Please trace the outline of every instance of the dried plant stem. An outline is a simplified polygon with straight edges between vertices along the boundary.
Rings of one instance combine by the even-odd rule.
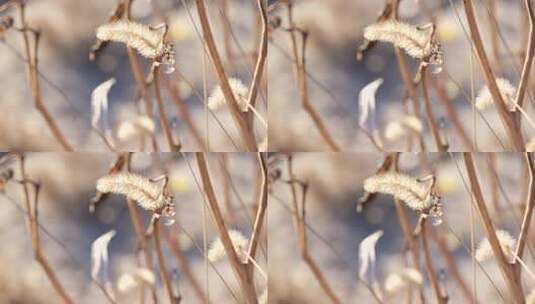
[[[19,159],[20,161],[20,172],[22,180],[21,184],[23,188],[24,198],[27,215],[28,224],[32,247],[35,260],[40,264],[53,287],[61,299],[63,303],[74,303],[60,282],[54,270],[50,265],[43,253],[40,241],[38,215],[38,205],[39,185],[31,183],[34,185],[34,196],[33,207],[30,201],[30,195],[28,187],[28,180],[26,176],[25,163],[25,159],[24,155],[20,155]]]
[[[264,73],[264,69],[267,56],[268,37],[267,34],[267,15],[264,0],[257,0],[257,5],[260,13],[261,21],[261,31],[260,35],[261,37],[257,59],[255,66],[252,83],[249,89],[249,94],[247,103],[252,112],[248,119],[249,128],[252,129],[253,116],[252,114],[256,114],[259,120],[267,127],[267,124],[262,119],[260,115],[256,111],[254,107],[256,102],[256,100],[262,81],[262,77]]]
[[[427,221],[424,219],[421,224],[421,234],[424,256],[425,266],[432,289],[437,301],[437,303],[441,304],[445,304],[448,300],[447,296],[442,295],[438,281],[438,279],[433,266],[432,261],[431,253],[430,252],[427,228]]]
[[[153,233],[155,245],[161,278],[163,282],[169,298],[170,304],[176,304],[180,303],[181,298],[179,295],[177,296],[174,295],[173,289],[169,275],[168,269],[165,262],[165,258],[163,254],[161,241],[160,236],[160,230],[161,228],[159,222],[159,217],[154,217],[153,226]]]
[[[524,299],[521,284],[516,278],[514,269],[514,265],[509,264],[502,249],[496,234],[496,230],[491,220],[485,204],[475,168],[475,165],[471,153],[463,152],[464,160],[470,183],[473,201],[476,205],[481,220],[483,224],[486,235],[505,281],[509,289],[511,298],[516,303],[524,303]]]
[[[248,276],[246,267],[239,258],[231,240],[216,198],[209,173],[204,153],[196,152],[196,157],[198,168],[200,173],[203,186],[206,196],[209,209],[214,223],[218,231],[222,243],[229,260],[230,264],[239,283],[245,299],[247,303],[252,304],[257,303],[257,298],[253,281]]]
[[[435,91],[440,102],[446,111],[446,114],[449,120],[453,125],[460,137],[464,145],[470,150],[474,150],[474,147],[472,145],[472,141],[468,135],[462,124],[460,120],[457,112],[448,98],[447,94],[441,81],[437,81],[436,77],[431,77],[431,84]]]
[[[496,0],[490,0],[489,7],[488,15],[489,19],[490,37],[492,37],[491,43],[492,56],[494,60],[493,64],[495,64],[498,71],[503,71],[503,67],[500,60],[500,45],[498,40],[499,38],[498,27],[498,23],[496,17]]]
[[[516,128],[516,124],[513,116],[508,112],[507,107],[500,92],[496,82],[496,78],[493,72],[488,58],[485,51],[475,16],[472,0],[463,0],[466,16],[470,30],[471,36],[482,71],[498,113],[510,140],[515,151],[524,151],[524,146],[521,131]]]
[[[524,98],[527,88],[529,81],[529,76],[531,69],[535,53],[535,14],[531,0],[525,0],[526,9],[528,13],[529,19],[529,35],[528,42],[526,48],[524,62],[522,70],[520,82],[517,91],[517,95],[515,100],[515,104],[516,104],[521,108],[523,104]],[[520,113],[517,117],[519,124],[520,122]]]
[[[294,222],[298,236],[298,242],[302,258],[310,269],[323,290],[326,294],[332,303],[339,304],[337,303],[342,303],[336,295],[325,277],[313,258],[310,254],[308,247],[306,229],[306,195],[308,187],[306,184],[298,182],[295,178],[293,172],[292,157],[289,155],[287,164],[289,177],[290,179],[289,184],[291,188],[293,208],[294,206],[293,215]],[[296,185],[298,183],[302,186],[302,190],[301,209],[298,204]],[[371,293],[376,297],[375,293]]]
[[[267,167],[264,153],[257,153],[257,157],[259,165],[261,169],[262,178],[261,185],[261,189],[260,194],[258,200],[258,204],[256,216],[250,241],[248,251],[249,260],[254,260],[255,258],[257,249],[259,245],[263,225],[266,215],[267,206],[268,202],[267,189]],[[249,264],[250,275],[252,278],[252,272],[254,269],[253,264]]]
[[[425,107],[425,111],[427,118],[428,123],[431,129],[431,132],[437,148],[438,152],[443,152],[447,151],[447,145],[442,142],[441,136],[432,111],[430,99],[428,89],[428,80],[427,80],[429,76],[426,68],[423,68],[421,72],[422,72],[422,87],[424,103]]]
[[[182,251],[180,240],[176,238],[176,233],[165,233],[166,239],[171,252],[174,256],[180,266],[181,270],[190,282],[196,295],[201,303],[209,303],[208,299],[202,287],[198,281],[195,277],[187,258]]]
[[[154,72],[154,85],[157,104],[160,119],[160,123],[163,129],[170,151],[171,152],[177,152],[180,150],[181,146],[180,142],[175,144],[173,137],[173,133],[170,126],[167,116],[164,104],[161,97],[160,80],[161,75],[160,74],[160,68],[156,67],[153,72]]]
[[[64,150],[69,151],[73,151],[72,147],[62,133],[59,127],[45,105],[43,101],[42,93],[40,87],[38,64],[38,52],[40,33],[32,30],[28,26],[26,22],[25,5],[25,1],[18,1],[19,9],[19,15],[21,26],[21,32],[26,60],[28,67],[29,81],[31,90],[34,100],[35,107],[40,113],[57,141],[60,143]],[[31,50],[28,32],[32,32],[34,35],[34,40],[33,57]]]
[[[148,86],[145,80],[144,74],[141,67],[137,56],[133,48],[126,46],[126,50],[134,78],[141,93],[142,98],[144,102],[145,110],[147,116],[152,120],[153,120],[152,100],[149,91]],[[131,7],[133,0],[125,0],[126,4],[126,19],[131,21]],[[151,136],[152,147],[154,151],[158,151],[158,146],[154,133]]]
[[[163,86],[166,88],[174,102],[176,107],[178,110],[181,118],[183,119],[201,150],[205,151],[206,147],[203,139],[200,132],[194,122],[190,112],[183,99],[180,94],[180,92],[175,79],[173,81],[169,81],[168,77],[163,77],[161,78]]]
[[[440,252],[446,264],[448,271],[456,282],[460,289],[466,301],[472,303],[474,302],[472,295],[472,293],[460,272],[457,264],[454,257],[448,248],[446,243],[443,237],[438,235],[435,229],[430,229],[429,234],[434,241],[437,245]]]
[[[532,157],[529,152],[524,154],[528,169],[529,175],[529,190],[526,201],[522,223],[516,249],[515,254],[518,258],[522,258],[525,247],[528,240],[528,234],[531,221],[533,213],[533,209],[535,206],[535,183],[534,179],[535,173],[535,169]],[[521,272],[521,268],[517,267],[517,280],[521,279],[520,278]]]
[[[245,117],[240,110],[238,104],[230,86],[228,78],[225,71],[214,40],[211,28],[209,23],[204,0],[196,0],[197,10],[203,33],[203,39],[206,45],[211,60],[224,96],[233,119],[238,129],[245,144],[247,151],[256,151],[257,149],[254,134],[250,128],[249,128]]]
[[[145,267],[152,271],[153,269],[152,260],[152,256],[149,248],[147,242],[140,216],[136,203],[132,199],[127,199],[127,204],[131,221],[137,240],[137,247],[142,253],[144,257],[145,261]],[[156,291],[154,287],[150,287],[152,300],[154,304],[158,303],[158,299]],[[127,172],[130,172],[131,162],[132,153],[128,153],[126,161],[126,168]]]
[[[338,152],[340,149],[337,143],[336,143],[327,129],[320,115],[310,102],[309,97],[307,83],[306,58],[306,51],[307,33],[296,28],[293,19],[293,6],[292,1],[287,1],[288,20],[290,28],[288,32],[290,36],[295,71],[298,83],[300,99],[301,99],[301,104],[304,110],[308,113],[315,125],[324,141],[325,141],[332,151]],[[299,53],[295,31],[299,31],[302,35],[301,57]]]

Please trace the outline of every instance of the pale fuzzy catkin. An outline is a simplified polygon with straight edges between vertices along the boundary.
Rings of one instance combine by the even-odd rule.
[[[143,56],[147,58],[154,59],[163,55],[166,50],[166,46],[162,39],[162,35],[159,31],[150,29],[149,26],[126,20],[120,20],[118,21],[102,25],[97,28],[96,35],[99,40],[121,42],[135,49]]]
[[[390,293],[394,293],[410,285],[419,286],[423,285],[423,277],[421,273],[417,269],[411,268],[406,268],[401,271],[392,273],[388,275],[385,281],[385,288],[386,292]]]
[[[155,183],[144,177],[130,173],[119,173],[102,177],[96,182],[96,187],[99,192],[106,193],[112,193],[125,195],[128,198],[138,202],[138,203],[143,209],[154,212],[164,207],[169,203],[166,197],[162,193],[162,189]]]
[[[526,297],[526,304],[535,304],[535,289],[534,287]]]
[[[126,293],[131,291],[131,290],[140,286],[141,285],[149,285],[151,286],[155,284],[155,277],[154,273],[150,270],[146,268],[137,268],[131,272],[122,274],[119,278],[117,282],[117,287],[120,293]]]
[[[149,117],[145,115],[140,115],[134,119],[130,121],[125,121],[120,124],[117,133],[118,140],[127,141],[140,135],[149,135],[154,133],[155,129],[155,125],[153,120]]]
[[[512,112],[515,108],[515,103],[516,89],[507,79],[503,78],[497,78],[496,83],[504,101],[508,110]],[[494,102],[491,94],[489,89],[486,84],[479,92],[477,97],[475,101],[475,105],[478,110],[483,110],[489,108]]]
[[[236,78],[229,78],[228,81],[237,103],[240,111],[245,112],[249,111],[248,98],[248,88],[244,85],[242,81]],[[220,85],[218,85],[212,92],[208,100],[208,107],[212,110],[216,110],[222,108],[226,104],[226,100],[224,94]]]
[[[409,132],[413,132],[418,134],[422,134],[423,126],[421,120],[415,116],[407,115],[402,118],[401,120],[388,123],[385,129],[385,138],[392,141],[398,140],[404,136],[409,134]]]
[[[535,137],[531,138],[525,146],[526,152],[535,152]]]
[[[429,36],[426,32],[419,30],[416,26],[392,20],[377,23],[367,26],[364,30],[364,36],[367,40],[374,41],[380,41],[392,43],[395,46],[405,50],[407,54],[415,58],[422,59],[430,54],[426,47],[429,42]]]
[[[235,230],[229,230],[228,233],[232,243],[238,256],[242,261],[245,259],[247,250],[248,243],[248,239],[239,231]],[[213,241],[208,251],[208,260],[212,262],[217,262],[226,257],[226,252],[222,242],[219,237],[214,241]]]
[[[388,194],[406,203],[408,207],[416,211],[422,211],[430,207],[432,203],[429,197],[429,193],[428,188],[422,183],[418,182],[415,178],[402,174],[391,172],[375,175],[368,178],[364,181],[364,191],[371,193],[376,193],[376,192]]]
[[[497,230],[496,235],[506,258],[510,262],[514,261],[514,254],[516,240],[514,238],[510,233],[504,230]],[[494,257],[494,253],[490,244],[489,240],[485,237],[479,244],[477,249],[475,253],[475,257],[477,261],[482,262],[490,259]]]

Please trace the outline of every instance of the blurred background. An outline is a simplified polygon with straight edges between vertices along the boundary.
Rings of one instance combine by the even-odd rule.
[[[379,43],[365,54],[361,62],[356,59],[357,48],[363,43],[363,31],[366,26],[375,23],[388,1],[307,0],[294,2],[293,11],[295,26],[308,31],[306,58],[307,79],[310,102],[317,110],[335,141],[343,151],[378,151],[358,127],[358,93],[367,84],[379,78],[384,80],[377,93],[377,106],[378,128],[387,151],[408,151],[405,141],[407,135],[384,139],[386,129],[392,122],[398,122],[405,116],[404,101],[405,90],[392,44]],[[452,0],[432,1],[400,0],[399,19],[404,22],[415,25],[429,24],[433,19],[437,27],[437,37],[443,47],[445,63],[441,74],[432,75],[455,113],[467,136],[461,136],[438,95],[431,84],[430,94],[432,110],[444,138],[450,146],[450,151],[468,151],[472,140],[476,138],[478,151],[502,151],[508,149],[502,125],[492,107],[479,113],[473,114],[470,100],[472,86],[476,94],[485,84],[476,57],[471,59],[467,25],[462,1]],[[282,24],[280,28],[272,31],[269,48],[269,135],[271,151],[328,151],[329,147],[323,141],[309,116],[301,107],[297,84],[291,63],[292,51],[288,28],[287,9],[284,1],[280,1],[271,14],[280,18]],[[492,0],[488,1],[473,1],[481,34],[496,76],[508,79],[516,88],[520,77],[521,63],[519,56],[526,48],[526,33],[528,26],[523,1]],[[436,151],[425,117],[422,116],[423,134],[428,151]],[[533,86],[529,87],[526,105],[528,115],[533,116]],[[413,76],[418,66],[418,61],[405,55]],[[532,125],[524,124],[526,142],[530,139],[533,133]],[[424,110],[420,85],[418,91],[422,114]]]
[[[411,254],[405,252],[406,244],[392,196],[379,194],[360,213],[356,212],[357,201],[363,194],[363,179],[374,175],[384,156],[376,153],[293,153],[293,169],[296,180],[308,183],[306,210],[307,235],[309,252],[334,292],[342,303],[377,303],[359,277],[359,243],[367,236],[379,230],[385,232],[376,245],[376,268],[377,279],[384,296],[385,303],[399,303],[407,300],[408,292],[406,287],[391,293],[385,291],[387,277],[412,264]],[[476,245],[485,237],[476,209],[471,219],[471,198],[462,154],[450,154],[427,153],[424,160],[422,154],[402,153],[399,159],[400,172],[415,177],[421,177],[433,172],[437,178],[437,190],[442,199],[444,213],[442,225],[432,226],[430,245],[432,262],[443,289],[450,298],[450,303],[469,303],[474,279],[477,287],[477,303],[509,303],[507,288],[493,259],[478,264],[474,277],[470,250],[471,246],[470,225],[474,225],[474,241]],[[281,173],[281,178],[271,186],[269,222],[269,289],[270,303],[331,303],[310,269],[301,257],[297,234],[292,220],[293,208],[290,186],[285,182],[289,179],[286,156],[281,156],[276,167]],[[493,154],[474,154],[477,171],[488,209],[496,229],[505,229],[516,238],[520,228],[525,190],[524,159],[521,154]],[[424,294],[428,303],[436,303],[424,266],[422,250],[420,252],[420,265],[416,266],[423,276]],[[524,256],[528,267],[533,267],[533,235],[529,239],[529,247]],[[413,228],[418,218],[412,209],[404,208]],[[525,292],[529,293],[533,288],[532,280],[524,272]],[[456,271],[467,288],[466,292],[460,287]],[[413,303],[418,303],[417,294],[413,293]],[[301,198],[301,189],[297,187],[299,203]],[[456,268],[449,265],[452,260]]]
[[[116,234],[109,244],[110,281],[116,293],[119,304],[139,302],[139,286],[121,292],[121,277],[138,269],[138,258],[144,266],[143,255],[137,253],[136,238],[125,196],[110,195],[97,205],[94,213],[89,213],[89,200],[96,195],[95,184],[97,179],[107,174],[110,167],[116,160],[116,155],[103,153],[28,153],[26,157],[26,174],[28,178],[41,184],[39,204],[39,219],[42,250],[69,296],[77,303],[107,303],[102,292],[91,278],[91,245],[98,237],[111,230],[115,230]],[[203,256],[204,240],[209,247],[218,236],[208,210],[203,207],[203,196],[197,183],[201,183],[194,154],[132,154],[132,171],[148,178],[154,178],[167,173],[169,177],[169,189],[174,197],[176,211],[175,224],[162,227],[163,251],[176,293],[182,296],[182,303],[203,303],[183,265],[184,260],[202,293],[213,303],[239,303],[241,293],[237,282],[226,258],[207,265]],[[2,173],[12,168],[15,177],[8,183],[0,194],[0,202],[3,207],[0,217],[0,239],[3,245],[0,251],[0,303],[59,303],[60,301],[41,267],[33,258],[30,236],[26,228],[24,199],[22,187],[15,180],[20,180],[19,161],[15,160],[2,166]],[[248,239],[251,233],[256,208],[259,183],[257,155],[245,154],[206,154],[213,184],[227,227],[239,231]],[[168,303],[168,298],[159,276],[153,242],[151,237],[147,242],[152,255],[155,272],[155,286],[160,303]],[[266,269],[266,239],[262,236],[257,258],[258,266]],[[259,275],[255,280],[259,296],[267,288],[265,279]],[[140,208],[136,208],[142,217],[143,227],[148,227],[151,214]],[[170,243],[166,242],[168,235],[175,240]],[[178,258],[177,249],[184,259]],[[147,303],[151,303],[146,291]]]
[[[140,134],[121,135],[119,131],[124,123],[135,121],[144,111],[144,103],[137,88],[124,45],[117,43],[112,43],[99,53],[95,61],[89,61],[89,52],[96,39],[95,32],[98,26],[105,24],[113,13],[119,1],[104,1],[35,0],[26,2],[27,23],[42,32],[38,58],[43,100],[62,131],[75,150],[92,151],[109,151],[101,139],[91,127],[91,92],[100,84],[113,77],[116,81],[109,94],[109,117],[113,136],[120,150],[134,151],[151,150],[150,146],[145,147],[139,143]],[[165,75],[189,113],[191,125],[187,123],[177,103],[177,99],[166,88],[162,88],[164,105],[176,139],[180,139],[183,151],[199,151],[206,141],[212,151],[235,151],[240,149],[238,133],[227,110],[205,111],[204,102],[204,88],[208,97],[218,84],[208,58],[204,58],[196,9],[193,1],[169,0],[160,1],[139,0],[133,1],[132,19],[143,24],[156,25],[166,21],[169,26],[168,40],[176,46],[176,69],[172,74]],[[2,93],[0,97],[0,111],[5,114],[0,123],[0,148],[39,151],[60,150],[61,146],[55,140],[40,114],[35,108],[27,79],[22,40],[20,33],[12,29],[0,34],[0,78]],[[237,78],[249,87],[254,67],[253,56],[258,47],[258,10],[254,2],[242,0],[220,0],[206,2],[214,36],[229,77]],[[256,108],[261,115],[266,116],[266,94],[263,86]],[[161,150],[166,151],[167,147],[155,115],[156,128],[155,133]],[[17,7],[10,7],[0,15],[14,17],[15,26],[19,26]],[[259,143],[265,138],[266,131],[261,124],[256,131]],[[146,75],[150,67],[148,60],[138,56]],[[148,88],[155,105],[153,87]],[[203,85],[203,74],[207,85]],[[197,135],[192,132],[192,124]]]

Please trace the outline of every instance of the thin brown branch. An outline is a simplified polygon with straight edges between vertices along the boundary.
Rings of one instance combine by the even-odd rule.
[[[428,123],[430,127],[432,135],[436,145],[438,152],[446,152],[448,148],[448,145],[443,143],[441,137],[437,124],[435,120],[431,105],[428,88],[428,78],[429,76],[426,68],[422,68],[422,85],[423,97],[425,107],[425,111]]]
[[[524,99],[525,94],[528,86],[529,80],[529,76],[531,69],[535,53],[535,14],[531,0],[525,0],[526,9],[528,13],[529,19],[529,35],[528,42],[526,48],[524,62],[520,82],[517,90],[517,94],[515,102],[518,106],[522,107]],[[520,121],[520,112],[517,117]]]
[[[40,241],[38,215],[38,198],[40,186],[37,184],[31,183],[34,187],[34,196],[33,207],[30,201],[30,192],[28,188],[28,180],[26,174],[25,163],[25,159],[24,155],[20,155],[20,172],[22,180],[21,184],[22,184],[27,215],[28,224],[32,247],[35,260],[40,264],[53,287],[61,299],[63,303],[74,303],[59,280],[54,270],[50,265],[47,258],[43,253]]]
[[[35,108],[39,111],[56,140],[60,143],[64,150],[69,151],[73,151],[72,147],[63,134],[53,117],[48,110],[44,103],[40,86],[40,80],[38,66],[38,52],[40,37],[40,33],[29,29],[26,22],[25,5],[25,1],[18,1],[19,11],[19,15],[21,26],[21,34],[23,38],[23,44],[25,52],[26,61],[28,65],[29,81],[31,90],[34,100]],[[30,41],[28,32],[32,32],[34,35],[34,40],[33,57],[30,47]]]
[[[496,230],[491,220],[488,212],[485,203],[476,172],[475,165],[471,153],[463,152],[464,160],[470,183],[470,186],[473,198],[473,202],[475,203],[481,219],[486,235],[505,281],[509,289],[511,298],[516,303],[524,303],[524,298],[521,284],[516,279],[514,268],[514,266],[509,263],[506,258],[496,234]]]
[[[438,279],[433,266],[431,254],[430,252],[427,228],[427,222],[424,218],[421,227],[421,236],[423,248],[424,256],[424,260],[425,266],[432,289],[438,304],[444,304],[448,302],[448,297],[443,295],[442,295],[439,284]]]
[[[265,158],[265,154],[259,152],[257,155],[259,165],[261,168],[262,180],[261,185],[261,189],[258,201],[258,205],[255,222],[253,228],[253,232],[250,241],[248,252],[248,256],[253,259],[255,259],[257,249],[259,245],[261,235],[266,212],[267,208],[268,201],[267,190],[267,167]],[[254,268],[253,265],[249,263],[251,272]]]
[[[204,0],[196,0],[198,14],[202,29],[204,41],[208,50],[209,55],[216,73],[219,83],[235,124],[238,129],[245,144],[247,151],[257,151],[256,143],[253,131],[248,126],[245,115],[241,112],[229,82],[216,46],[206,11],[205,3]]]
[[[153,72],[154,72],[154,86],[157,104],[158,111],[160,120],[160,124],[162,127],[171,153],[172,152],[177,152],[180,150],[181,146],[180,142],[176,143],[174,142],[173,135],[167,116],[164,104],[162,100],[160,86],[160,68],[156,67]]]
[[[169,272],[165,262],[165,258],[163,254],[162,246],[160,236],[160,230],[161,228],[159,222],[159,216],[154,216],[153,227],[153,231],[155,246],[160,273],[161,279],[163,282],[171,304],[176,304],[180,303],[181,299],[180,295],[174,295],[173,289],[169,275]]]
[[[534,182],[535,170],[533,160],[530,153],[525,153],[524,155],[528,169],[529,175],[529,190],[526,201],[522,223],[520,231],[518,238],[518,244],[516,249],[515,254],[518,258],[522,258],[528,237],[529,229],[533,213],[533,209],[535,206],[535,180]],[[517,267],[518,273],[517,275],[520,276],[520,267]]]
[[[196,152],[196,159],[208,205],[212,219],[218,231],[219,236],[229,260],[234,273],[239,283],[245,299],[247,303],[256,304],[257,300],[255,289],[253,281],[249,279],[245,266],[239,258],[231,240],[216,198],[209,173],[204,153]]]
[[[496,83],[496,79],[485,51],[475,16],[472,0],[463,0],[466,16],[470,30],[472,39],[480,65],[484,77],[501,120],[505,128],[514,150],[517,151],[524,151],[524,146],[521,131],[516,128],[516,124],[514,118],[508,110],[504,100]]]
[[[169,247],[171,252],[174,256],[180,266],[181,270],[190,282],[196,295],[201,303],[209,303],[206,295],[201,285],[196,278],[186,257],[182,251],[180,240],[176,237],[176,233],[171,233],[165,232],[165,236]]]

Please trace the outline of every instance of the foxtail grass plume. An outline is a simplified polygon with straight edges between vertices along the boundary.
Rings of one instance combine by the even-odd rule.
[[[247,255],[248,240],[240,231],[234,230],[229,230],[228,233],[237,254],[240,260],[244,261]],[[208,260],[212,262],[216,262],[221,260],[226,257],[226,252],[222,242],[219,237],[214,241],[213,241],[208,251]]]
[[[405,268],[399,272],[391,273],[387,277],[385,281],[385,288],[386,292],[392,294],[405,288],[409,286],[421,286],[423,283],[423,277],[421,273],[417,269],[411,268]]]
[[[514,262],[514,254],[516,240],[514,238],[510,233],[504,230],[497,230],[496,235],[500,244],[502,250],[506,258],[510,262]],[[475,257],[477,261],[482,262],[490,259],[494,257],[494,253],[490,244],[489,240],[485,237],[479,244],[477,249],[475,253]]]
[[[248,97],[248,88],[244,85],[242,81],[236,78],[229,78],[228,81],[232,91],[238,104],[239,108],[242,112],[246,112],[249,110]],[[212,92],[208,100],[208,107],[212,110],[216,110],[222,108],[226,104],[226,100],[220,85],[218,85]]]
[[[410,208],[416,211],[423,211],[431,207],[433,202],[428,188],[425,184],[418,182],[415,178],[402,174],[391,172],[380,174],[367,178],[364,182],[364,190],[370,193],[377,193],[377,192],[391,195],[405,203]]]
[[[510,111],[514,111],[516,106],[515,101],[516,89],[507,79],[503,78],[497,78],[496,81],[499,90],[505,103],[508,110]],[[490,107],[494,102],[491,94],[487,85],[485,85],[479,92],[477,98],[476,96],[475,105],[478,110],[484,110]]]
[[[422,133],[423,127],[421,120],[417,117],[412,115],[405,115],[401,120],[389,122],[386,127],[384,132],[385,138],[391,141],[395,141],[411,133],[420,134]]]
[[[526,152],[535,152],[535,137],[531,138],[525,146]]]
[[[97,38],[102,41],[111,41],[124,43],[124,44],[137,50],[142,56],[165,64],[174,65],[174,54],[173,45],[165,42],[162,31],[154,29],[146,25],[126,20],[120,20],[118,21],[102,25],[97,28],[96,33]]]
[[[139,206],[148,211],[160,213],[166,216],[174,216],[174,208],[171,196],[166,194],[164,188],[142,176],[130,173],[119,173],[102,177],[96,182],[96,187],[99,192],[121,194],[132,200],[138,201]]]
[[[122,122],[119,126],[117,133],[118,139],[122,141],[126,141],[130,140],[139,136],[148,135],[152,135],[155,131],[155,125],[153,120],[149,117],[145,115],[140,115],[135,118],[131,120]]]
[[[125,293],[129,292],[134,289],[143,285],[147,285],[152,286],[155,284],[156,279],[154,273],[150,270],[146,268],[135,268],[134,271],[122,274],[119,278],[117,282],[117,287],[120,293]]]
[[[367,26],[364,30],[364,37],[370,41],[379,41],[391,43],[396,47],[403,49],[411,57],[427,61],[432,64],[441,65],[443,64],[443,55],[441,49],[440,44],[431,37],[430,36],[428,31],[424,31],[413,25],[393,20],[388,20]]]

